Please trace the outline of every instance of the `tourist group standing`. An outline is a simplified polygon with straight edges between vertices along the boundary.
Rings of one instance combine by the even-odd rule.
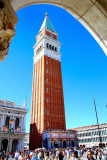
[[[9,160],[107,160],[107,156],[106,157],[103,155],[107,155],[106,149],[105,151],[105,149],[95,148],[64,148],[66,149],[60,148],[55,148],[50,150],[42,149],[36,149],[33,151],[29,151],[31,150],[24,151],[22,150],[18,152],[17,150],[15,153],[9,153]],[[0,157],[0,160],[5,160],[6,158],[6,153],[3,151]]]

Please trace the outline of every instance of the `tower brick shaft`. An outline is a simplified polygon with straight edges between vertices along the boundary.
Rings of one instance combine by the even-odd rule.
[[[30,130],[30,149],[33,149],[42,147],[42,134],[43,130],[52,129],[58,130],[56,129],[64,130],[66,129],[65,118],[64,102],[63,93],[62,74],[61,74],[60,45],[60,44],[57,40],[57,34],[50,21],[47,15],[46,16],[43,23],[41,28],[37,36],[37,42],[34,47],[34,67],[33,74],[32,95],[31,113]]]

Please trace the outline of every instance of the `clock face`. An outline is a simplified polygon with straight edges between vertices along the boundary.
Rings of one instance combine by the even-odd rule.
[[[52,34],[49,35],[52,39],[53,35]]]

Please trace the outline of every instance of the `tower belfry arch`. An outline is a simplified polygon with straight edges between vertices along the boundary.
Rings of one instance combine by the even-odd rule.
[[[0,61],[3,61],[7,54],[8,54],[9,48],[10,43],[15,34],[15,27],[17,23],[18,19],[15,12],[27,6],[35,4],[49,4],[54,5],[60,7],[64,9],[68,12],[74,17],[88,30],[98,43],[101,47],[107,56],[107,1],[105,0],[80,0],[82,1],[78,0],[74,1],[75,0],[26,0],[28,1],[24,0],[1,0],[0,3],[0,24],[1,22],[0,31],[0,38],[1,36],[0,43]]]

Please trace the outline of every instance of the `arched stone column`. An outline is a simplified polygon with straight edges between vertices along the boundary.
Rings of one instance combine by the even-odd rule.
[[[12,4],[14,10],[17,11],[27,6],[35,4],[51,4],[60,7],[64,9],[68,12],[74,17],[88,30],[98,43],[104,51],[107,56],[107,1],[105,0],[69,0],[45,0],[47,1],[41,0],[21,0],[11,0],[11,4]]]
[[[6,1],[8,0],[1,0],[0,3],[0,61],[3,61],[4,59],[7,55],[9,50],[9,46],[12,39],[15,34],[15,26],[18,20],[18,19],[10,3],[10,0]]]

